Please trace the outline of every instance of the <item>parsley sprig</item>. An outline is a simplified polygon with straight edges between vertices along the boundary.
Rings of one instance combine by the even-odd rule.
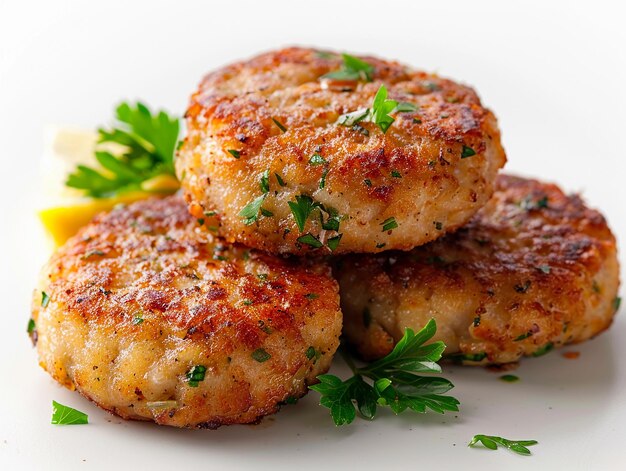
[[[417,106],[411,103],[387,99],[388,92],[385,86],[381,85],[374,98],[371,108],[363,108],[340,116],[337,122],[341,125],[348,126],[353,126],[361,122],[374,122],[385,134],[395,120],[390,114],[402,112],[412,112],[417,110]]]
[[[122,150],[115,153],[98,149],[94,155],[104,171],[97,170],[84,165],[78,165],[75,171],[68,176],[66,183],[68,187],[84,190],[87,195],[96,198],[108,197],[129,191],[140,189],[143,182],[162,174],[174,176],[174,158],[180,127],[179,120],[162,111],[153,114],[146,105],[139,102],[135,104],[123,103],[118,106],[115,113],[116,123],[111,129],[98,129],[98,143],[114,143],[122,146]]]
[[[442,395],[453,387],[452,382],[440,377],[418,375],[417,373],[441,373],[441,367],[437,364],[446,346],[440,341],[424,345],[436,332],[436,322],[432,319],[416,334],[410,329],[406,329],[404,336],[387,356],[363,367],[356,367],[348,356],[346,359],[354,374],[350,379],[342,380],[335,375],[327,374],[318,376],[320,383],[309,387],[321,394],[320,405],[329,408],[335,425],[349,424],[355,419],[357,407],[361,417],[372,420],[375,416],[378,406],[388,406],[396,415],[408,409],[422,413],[428,409],[440,413],[447,411],[458,411],[459,402],[455,397]]]
[[[491,450],[495,450],[500,446],[510,450],[518,454],[526,456],[532,455],[531,454],[530,450],[526,447],[538,444],[537,440],[511,440],[501,437],[478,434],[474,436],[468,445],[470,447],[474,447],[479,443]]]
[[[322,76],[322,78],[332,79],[336,80],[355,81],[361,80],[362,81],[371,82],[375,68],[370,64],[356,57],[344,53],[342,54],[343,62],[343,67],[339,70],[330,72]]]

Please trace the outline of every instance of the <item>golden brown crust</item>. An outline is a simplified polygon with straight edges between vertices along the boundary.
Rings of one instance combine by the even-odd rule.
[[[434,75],[412,70],[400,63],[364,57],[375,69],[372,82],[334,82],[320,77],[342,66],[341,56],[308,49],[291,48],[271,52],[223,68],[206,76],[191,101],[187,114],[188,135],[177,159],[177,169],[192,213],[198,218],[208,211],[218,212],[211,221],[227,239],[272,252],[299,252],[311,250],[309,245],[298,243],[298,237],[309,232],[324,241],[340,233],[344,236],[335,252],[375,252],[392,248],[406,250],[439,237],[442,232],[462,225],[486,202],[493,190],[493,181],[505,158],[495,117],[483,107],[472,89]],[[417,104],[419,111],[394,114],[396,120],[385,135],[372,123],[361,123],[368,134],[337,124],[339,115],[370,106],[381,84],[387,85],[390,99]],[[302,233],[296,225],[287,203],[303,193],[336,210],[342,217],[339,231],[322,231],[316,215],[310,218]],[[269,173],[270,191],[262,206],[273,215],[260,217],[255,224],[247,226],[238,214],[245,205],[260,195],[259,180],[267,169]],[[400,226],[392,231],[382,232],[381,223],[393,216]],[[328,162],[315,166],[309,164],[310,157],[317,152]],[[473,149],[477,155],[461,158],[464,146]],[[279,174],[286,184],[281,186],[275,174]],[[325,173],[325,186],[320,189],[320,181]],[[287,129],[283,133],[274,119]]]
[[[58,381],[81,392],[102,407],[124,417],[183,427],[214,427],[224,424],[253,422],[274,411],[290,396],[303,396],[317,375],[327,370],[338,343],[341,326],[337,286],[326,265],[304,266],[241,247],[229,245],[212,235],[188,214],[183,200],[179,196],[140,202],[100,215],[55,254],[45,269],[33,303],[41,365]],[[185,374],[195,365],[206,366],[206,378],[195,387],[190,387]],[[179,405],[162,409],[147,407],[148,402],[174,400]],[[261,349],[272,357],[263,362],[255,360],[252,353]],[[51,297],[47,307],[40,307],[42,290]],[[315,348],[316,356],[306,355],[309,347]]]
[[[448,344],[447,354],[471,355],[481,363],[504,363],[516,361],[523,355],[535,355],[554,346],[583,341],[608,328],[615,312],[614,303],[620,282],[615,239],[601,214],[586,207],[579,196],[566,196],[557,186],[509,176],[498,176],[496,192],[487,205],[465,226],[454,233],[407,253],[392,252],[373,256],[349,256],[342,259],[335,272],[340,283],[345,323],[344,332],[365,358],[378,358],[389,352],[406,327],[420,328],[431,316],[438,321],[438,336]]]

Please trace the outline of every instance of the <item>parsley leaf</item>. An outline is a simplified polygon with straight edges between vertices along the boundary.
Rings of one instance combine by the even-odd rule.
[[[368,82],[372,81],[374,71],[374,67],[370,64],[356,57],[344,53],[342,56],[344,64],[340,70],[329,72],[321,77],[324,78],[337,80],[356,81],[360,80]]]
[[[52,424],[59,425],[69,425],[88,424],[88,418],[87,414],[67,406],[60,404],[53,400],[52,402],[53,410],[51,421]]]
[[[105,170],[101,171],[79,164],[66,180],[66,186],[82,190],[89,196],[97,198],[107,197],[129,191],[140,189],[143,182],[162,174],[174,176],[174,158],[179,134],[180,124],[178,118],[171,117],[163,111],[153,114],[146,105],[139,102],[134,105],[127,103],[120,104],[116,110],[116,124],[110,129],[98,129],[98,143],[113,143],[123,146],[124,150],[114,153],[103,151],[95,151],[95,158]]]
[[[286,186],[286,183],[279,173],[276,173],[275,171],[275,176],[279,185],[282,187]]]
[[[476,153],[474,149],[470,147],[464,145],[462,149],[461,157],[462,159],[470,157],[476,155]]]
[[[321,394],[320,404],[328,408],[336,425],[350,424],[355,418],[357,408],[362,418],[371,419],[375,417],[378,406],[389,406],[396,415],[408,409],[422,413],[428,409],[440,413],[458,410],[459,401],[453,397],[442,395],[453,387],[452,383],[444,378],[418,375],[415,373],[440,373],[441,369],[437,362],[441,357],[446,346],[440,341],[424,345],[436,333],[436,322],[431,319],[422,330],[415,334],[411,329],[406,329],[404,336],[387,356],[361,368],[355,366],[349,358],[345,358],[355,375],[344,381],[333,375],[329,374],[317,376],[321,383],[309,387]]]
[[[296,195],[296,202],[290,201],[288,203],[295,221],[301,234],[303,232],[308,218],[315,209],[320,210],[320,222],[322,229],[332,231],[338,232],[342,218],[335,209],[328,207],[321,203],[314,201],[309,195]],[[321,248],[324,244],[314,234],[307,233],[297,238],[297,241],[315,248]],[[334,251],[340,243],[343,234],[338,234],[335,236],[328,238],[326,242],[330,250]],[[324,220],[324,212],[326,215],[326,220]],[[322,179],[326,178],[324,173]],[[322,187],[321,181],[319,186]]]
[[[297,238],[297,241],[304,244],[308,245],[314,248],[320,248],[324,245],[317,238],[310,233],[308,233],[304,235]]]
[[[311,197],[307,195],[296,195],[296,202],[287,202],[290,208],[293,216],[300,231],[303,232],[306,221],[316,205]]]
[[[263,348],[259,348],[252,352],[251,357],[255,360],[260,363],[262,363],[270,359],[271,355]]]
[[[314,153],[309,160],[308,164],[315,166],[328,163],[327,162],[325,158],[321,155],[317,153]]]
[[[41,302],[41,307],[45,308],[48,306],[50,299],[49,295],[46,292],[42,291],[41,294],[42,295]]]
[[[188,383],[190,387],[198,387],[199,382],[203,381],[205,379],[205,375],[207,368],[202,365],[194,365],[186,374],[186,378]]]
[[[548,353],[554,349],[554,344],[551,342],[549,342],[540,347],[534,352],[532,354],[533,357],[537,357],[542,356]]]
[[[379,225],[383,225],[382,232],[386,232],[396,228],[398,227],[398,224],[393,216],[384,221]]]
[[[27,332],[31,337],[36,331],[36,324],[34,320],[35,319],[30,318],[27,324]]]
[[[331,237],[327,240],[327,245],[331,251],[335,251],[339,244],[343,235],[344,234],[338,234],[337,236]]]
[[[324,189],[326,182],[326,178],[329,172],[329,168],[327,166],[323,171],[321,178],[319,182],[319,189]]]
[[[261,207],[270,190],[269,177],[269,169],[261,173],[260,184],[259,182],[260,189],[263,194],[253,200],[249,203],[239,212],[239,216],[243,218],[245,225],[250,225],[257,221],[259,212],[261,212],[265,217],[273,215],[270,211],[264,210]]]
[[[496,450],[500,446],[508,449],[518,454],[526,456],[532,455],[531,454],[530,450],[526,447],[538,444],[537,440],[511,440],[504,438],[495,436],[481,435],[480,434],[474,436],[467,446],[474,447],[479,443],[491,450]]]
[[[387,90],[385,86],[381,85],[374,98],[371,108],[360,109],[340,116],[337,122],[341,125],[348,126],[353,126],[360,122],[374,122],[385,134],[395,119],[389,114],[403,112],[411,112],[417,110],[417,106],[406,102],[399,103],[395,100],[391,100],[387,99]]]
[[[269,169],[268,169],[261,175],[260,184],[260,188],[262,193],[264,194],[268,193],[270,188],[269,185]]]
[[[282,133],[284,133],[288,130],[287,129],[281,122],[280,123],[277,119],[273,118],[272,119],[272,120],[276,126],[280,129]]]
[[[244,218],[244,225],[250,225],[257,221],[259,212],[263,203],[265,198],[266,198],[267,194],[263,194],[255,199],[249,203],[240,211],[239,216]]]

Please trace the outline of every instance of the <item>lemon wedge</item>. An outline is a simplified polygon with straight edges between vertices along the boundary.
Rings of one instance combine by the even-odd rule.
[[[119,204],[124,204],[152,196],[171,194],[178,189],[178,182],[173,176],[165,175],[156,177],[143,183],[142,190],[124,193],[118,196],[107,198],[97,198],[85,197],[82,191],[67,187],[65,183],[68,175],[80,164],[103,170],[93,155],[97,144],[97,133],[78,129],[60,128],[50,128],[45,132],[44,151],[41,168],[41,200],[39,204],[38,215],[47,233],[57,246],[62,244],[93,218],[97,213],[109,210]],[[107,145],[104,149],[115,151],[115,145]]]

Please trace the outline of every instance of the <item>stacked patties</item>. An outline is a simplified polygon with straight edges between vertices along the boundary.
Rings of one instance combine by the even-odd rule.
[[[142,419],[175,426],[204,427],[253,422],[306,393],[307,385],[328,368],[339,343],[343,312],[345,337],[368,359],[387,354],[407,326],[419,330],[431,317],[437,320],[439,336],[460,361],[500,363],[593,335],[610,324],[618,281],[614,239],[601,216],[551,186],[496,175],[506,161],[496,121],[470,88],[393,62],[292,47],[262,55],[209,73],[193,96],[186,116],[188,132],[175,164],[184,195],[135,203],[98,217],[56,253],[44,270],[33,304],[41,363],[59,382],[76,389],[102,407],[125,418]]]

